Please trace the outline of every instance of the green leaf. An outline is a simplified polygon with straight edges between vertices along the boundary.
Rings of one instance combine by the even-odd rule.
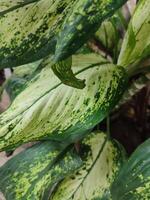
[[[33,62],[46,56],[54,53],[56,41],[55,35],[59,32],[59,30],[68,10],[72,4],[76,0],[54,0],[56,1],[50,0],[21,0],[5,1],[3,0],[0,4],[1,9],[0,12],[0,25],[1,29],[0,34],[0,68],[8,67],[12,67],[22,65],[31,62]]]
[[[128,30],[125,37],[122,47],[118,62],[118,65],[124,66],[129,68],[130,71],[130,65],[140,62],[143,59],[149,56],[150,54],[150,33],[149,35],[150,29],[150,23],[149,25],[150,19],[150,1],[142,0],[140,0],[133,16],[129,25]]]
[[[64,22],[61,30],[58,37],[57,42],[54,60],[56,61],[54,62],[60,61],[66,59],[77,51],[98,29],[101,23],[107,18],[113,15],[116,10],[124,4],[127,0],[94,0],[96,1],[90,0],[76,0],[70,10]]]
[[[120,200],[146,200],[150,199],[150,139],[148,139],[148,140],[138,147],[137,149],[132,155],[128,161],[120,171],[119,175],[114,182],[111,189],[112,197],[113,200],[119,199]]]
[[[6,81],[4,85],[4,90],[5,88],[12,102],[14,100],[19,93],[25,89],[28,80],[29,80],[34,77],[39,70],[37,68],[40,66],[41,60],[40,61],[26,65],[23,65],[13,69],[13,73],[10,78]]]
[[[101,26],[96,33],[95,36],[98,41],[100,41],[101,44],[109,51],[109,50],[113,51],[113,49],[117,43],[119,38],[118,39],[118,34],[117,30],[115,26],[117,24],[113,24],[111,20],[107,21],[104,21]]]
[[[85,81],[83,80],[77,79],[73,73],[72,68],[71,70],[72,64],[72,59],[70,56],[68,59],[63,61],[59,61],[59,62],[53,65],[52,64],[52,68],[55,74],[62,82],[63,83],[69,86],[74,87],[79,89],[83,89],[85,86]]]
[[[7,111],[0,115],[0,150],[4,150],[14,148],[14,147],[26,142],[35,140],[48,139],[69,143],[75,141],[84,136],[87,132],[108,115],[110,111],[117,103],[121,97],[127,82],[127,77],[125,71],[122,67],[116,66],[110,63],[98,55],[94,54],[89,54],[85,55],[79,55],[73,56],[73,69],[78,79],[86,80],[86,87],[82,90],[72,88],[61,83],[60,82],[51,69],[51,63],[47,62],[40,73],[39,73],[32,79],[28,83],[25,90],[19,94]]]
[[[40,1],[38,0],[12,0],[14,1],[10,0],[1,0],[0,3],[0,16],[5,14],[6,13],[11,12],[13,10],[18,8],[29,4],[35,2]]]
[[[49,142],[42,142],[44,143],[34,145],[34,146],[22,152],[8,161],[5,165],[0,168],[0,189],[5,196],[7,200],[35,200],[33,199],[40,200],[44,200],[48,199],[50,191],[55,184],[61,180],[67,175],[71,173],[75,170],[81,166],[82,162],[79,156],[76,155],[71,148],[66,149],[64,150],[57,144]]]
[[[69,177],[63,180],[54,192],[50,200],[88,200],[95,199],[102,200],[107,194],[109,197],[109,190],[110,186],[118,172],[124,161],[124,153],[121,147],[116,142],[108,140],[106,135],[102,133],[91,133],[91,135],[84,139],[81,149],[86,149],[87,156],[84,156],[83,163],[82,167]]]

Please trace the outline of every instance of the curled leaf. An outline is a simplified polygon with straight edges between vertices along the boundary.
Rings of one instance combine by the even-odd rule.
[[[71,57],[66,60],[57,62],[56,64],[52,65],[52,69],[55,74],[61,81],[63,83],[69,86],[74,87],[79,89],[83,89],[85,86],[85,81],[83,80],[81,80],[75,77],[71,68],[72,66],[72,59]]]

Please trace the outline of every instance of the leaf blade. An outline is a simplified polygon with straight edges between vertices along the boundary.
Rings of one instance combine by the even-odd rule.
[[[55,192],[53,193],[52,200],[73,200],[98,199],[102,199],[105,195],[109,193],[109,188],[112,182],[123,162],[123,156],[121,148],[116,145],[113,141],[108,141],[105,134],[98,132],[100,133],[91,133],[91,135],[83,141],[83,146],[85,145],[87,152],[87,156],[83,160],[83,166],[75,173],[62,181]]]

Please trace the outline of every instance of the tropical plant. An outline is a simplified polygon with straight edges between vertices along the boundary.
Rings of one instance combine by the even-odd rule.
[[[150,56],[150,0],[139,0],[129,22],[122,13],[122,7],[128,0],[17,0],[0,0],[0,69],[9,68],[13,69],[13,75],[1,86],[1,91],[5,89],[9,95],[12,103],[6,111],[0,114],[0,151],[13,151],[22,144],[34,141],[38,142],[12,158],[0,168],[0,189],[8,200],[107,200],[150,200],[150,139],[141,144],[129,159],[121,144],[111,137],[109,118],[110,113],[119,107],[147,83],[150,79],[149,72],[150,68],[148,60]],[[100,131],[97,125],[107,117],[107,132]]]

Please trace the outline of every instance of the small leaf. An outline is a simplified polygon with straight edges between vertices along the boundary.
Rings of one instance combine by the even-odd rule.
[[[84,139],[82,149],[83,152],[87,154],[87,156],[84,155],[83,164],[80,169],[76,171],[73,175],[63,180],[54,192],[52,197],[49,199],[54,200],[88,200],[95,199],[102,200],[104,196],[109,195],[110,186],[118,172],[124,161],[124,153],[120,146],[116,142],[112,141],[108,141],[105,134],[101,133],[91,133],[88,137]],[[83,151],[86,149],[86,152]]]
[[[3,193],[7,200],[28,200],[26,199],[34,200],[32,199],[40,200],[44,200],[48,199],[50,191],[52,187],[66,176],[72,172],[80,167],[82,163],[81,159],[73,152],[71,148],[63,149],[57,144],[49,142],[42,142],[44,143],[34,145],[34,146],[20,153],[16,156],[9,160],[5,165],[0,168],[0,189]]]
[[[69,58],[68,59],[63,61],[59,61],[59,62],[53,65],[52,64],[52,69],[55,74],[61,81],[63,83],[69,86],[74,87],[79,89],[83,89],[85,86],[85,81],[83,80],[77,79],[73,73],[72,68],[71,70],[72,64],[72,59],[71,57]]]
[[[119,199],[122,200],[146,200],[150,199],[150,139],[148,139],[148,140],[138,147],[137,149],[132,155],[128,161],[119,172],[119,175],[114,182],[111,189],[112,197],[113,200]]]
[[[130,70],[131,66],[139,62],[150,55],[150,33],[149,35],[150,29],[150,1],[142,0],[140,0],[135,11],[128,28],[122,47],[120,55],[118,61],[118,65],[124,66]]]

